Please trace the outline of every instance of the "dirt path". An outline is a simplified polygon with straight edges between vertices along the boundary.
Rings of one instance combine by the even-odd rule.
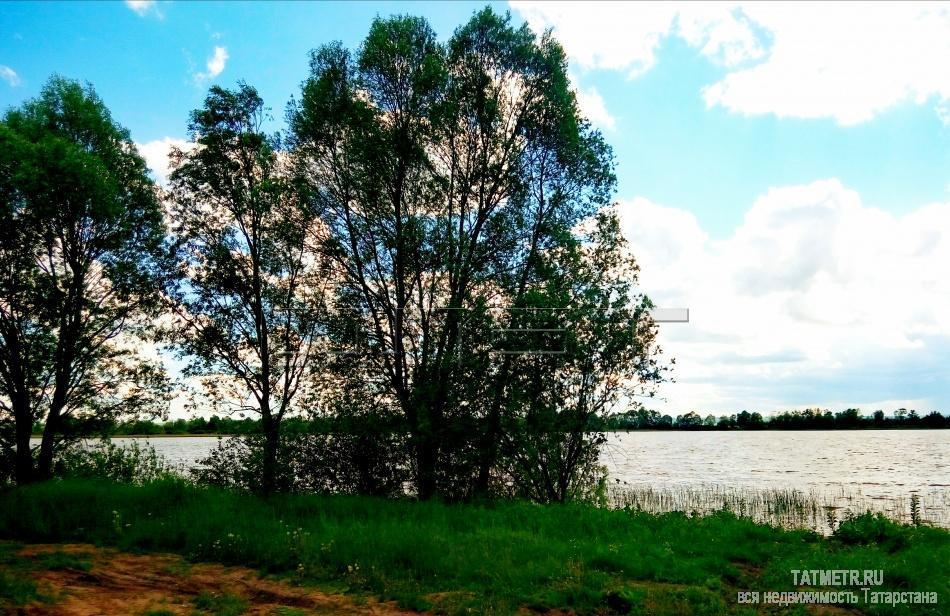
[[[178,556],[165,554],[136,555],[84,544],[34,545],[24,546],[16,555],[25,559],[58,553],[81,555],[90,566],[80,568],[68,567],[31,571],[30,575],[44,593],[55,598],[53,603],[34,602],[13,609],[12,614],[28,616],[51,615],[76,616],[126,616],[194,614],[293,616],[308,614],[382,615],[409,614],[391,605],[370,600],[358,601],[351,597],[294,586],[287,583],[262,578],[252,569],[203,563],[191,564]]]
[[[20,606],[4,608],[0,601],[0,612],[12,616],[241,616],[295,616],[327,614],[384,616],[417,613],[400,610],[393,604],[295,586],[286,582],[263,578],[253,569],[208,563],[190,563],[180,556],[168,554],[137,555],[86,544],[33,544],[17,548],[15,544],[0,542],[8,548],[6,563],[0,561],[0,575],[7,568],[15,568],[20,576],[27,575],[34,580],[44,600],[35,600]],[[859,616],[861,611],[835,606],[805,606],[811,616]],[[685,589],[685,585],[654,582],[631,582],[632,586],[648,590],[662,588]],[[758,568],[745,566],[742,571],[752,579],[759,577]],[[568,616],[570,611],[555,610],[546,612],[546,616]],[[762,614],[786,613],[782,608],[771,610],[763,608],[755,612]],[[536,613],[524,608],[517,613],[523,616]],[[430,595],[437,603],[440,595]]]

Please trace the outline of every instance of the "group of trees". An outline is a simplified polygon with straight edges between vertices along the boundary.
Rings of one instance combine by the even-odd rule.
[[[255,434],[261,431],[260,421],[246,417],[240,418],[225,416],[212,415],[208,417],[198,416],[187,419],[182,418],[160,422],[151,420],[147,418],[134,418],[116,422],[111,422],[101,427],[99,433],[109,436],[144,435],[240,435]],[[297,418],[294,423],[301,422]]]
[[[378,454],[419,497],[464,498],[507,491],[542,500],[565,500],[585,490],[600,442],[588,432],[591,419],[644,392],[663,377],[647,298],[636,293],[637,265],[625,244],[611,202],[615,182],[611,149],[579,113],[559,44],[485,8],[441,44],[425,20],[412,17],[377,19],[356,53],[334,43],[314,50],[300,97],[287,107],[288,135],[266,133],[267,109],[253,87],[213,88],[188,124],[195,147],[175,152],[168,190],[153,186],[127,132],[118,127],[90,87],[54,77],[38,99],[7,113],[0,128],[0,234],[0,440],[20,482],[50,474],[49,459],[67,424],[162,407],[170,390],[167,379],[134,340],[155,336],[185,360],[184,377],[208,408],[259,417],[261,437],[241,445],[256,462],[252,484],[266,494],[280,488],[290,450],[281,427],[289,416],[318,416],[328,428],[322,451],[305,450],[319,463],[362,467],[371,448]],[[45,426],[37,465],[28,436],[38,421]]]
[[[639,430],[767,430],[898,428],[950,428],[950,418],[936,411],[921,416],[914,410],[899,409],[889,416],[879,409],[869,416],[864,415],[857,409],[849,409],[836,413],[814,409],[786,412],[763,418],[760,413],[744,411],[730,416],[701,415],[695,411],[676,416],[662,415],[655,410],[638,409],[633,411],[591,417],[588,429],[593,432]],[[135,418],[121,421],[103,420],[94,428],[97,433],[108,436],[143,435],[253,435],[261,432],[261,420],[252,418],[211,415],[161,422],[143,418]],[[334,431],[333,417],[298,416],[285,420],[282,425],[285,434],[301,435],[324,434]],[[34,435],[42,434],[44,426],[40,424],[34,426]]]
[[[868,416],[863,415],[859,409],[851,408],[835,413],[828,410],[808,409],[801,411],[788,411],[763,418],[760,413],[744,411],[728,416],[701,415],[692,411],[678,416],[662,415],[656,411],[638,408],[606,417],[595,418],[592,422],[592,428],[600,430],[673,429],[694,430],[774,430],[892,428],[950,428],[950,418],[934,410],[922,417],[914,410],[898,409],[889,417],[881,409]]]
[[[760,413],[743,411],[736,415],[716,417],[710,414],[704,417],[695,411],[691,411],[675,417],[642,407],[635,407],[624,412],[594,419],[592,423],[597,429],[609,430],[666,429],[759,429],[765,426],[765,421]]]
[[[86,418],[145,411],[161,403],[169,387],[159,364],[139,355],[134,340],[159,311],[159,258],[165,235],[161,207],[143,161],[132,146],[128,132],[114,123],[102,101],[88,88],[60,78],[52,78],[38,98],[6,113],[0,126],[0,370],[0,436],[6,464],[13,466],[19,482],[49,476],[57,443]],[[42,418],[44,428],[36,456],[29,443],[33,424]]]

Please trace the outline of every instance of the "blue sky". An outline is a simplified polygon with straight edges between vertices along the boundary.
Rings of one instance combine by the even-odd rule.
[[[677,357],[677,383],[663,387],[660,404],[671,410],[759,408],[763,410],[853,403],[888,408],[903,405],[950,410],[950,265],[950,31],[950,8],[945,4],[861,7],[834,5],[792,12],[777,6],[521,3],[493,5],[538,29],[551,26],[568,51],[581,106],[614,147],[618,165],[618,198],[628,234],[643,266],[642,286],[662,305],[691,307],[694,323],[666,326],[661,338],[668,352]],[[90,81],[156,168],[167,143],[186,138],[187,113],[199,105],[209,84],[233,85],[240,78],[257,87],[275,116],[274,128],[282,128],[284,108],[306,75],[308,50],[335,39],[357,47],[375,15],[423,14],[443,38],[485,3],[351,3],[44,2],[0,4],[0,107],[14,106],[35,95],[51,72]]]

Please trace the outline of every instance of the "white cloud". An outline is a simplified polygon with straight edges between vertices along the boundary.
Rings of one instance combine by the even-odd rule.
[[[155,0],[125,0],[126,6],[140,16],[144,16],[153,11],[156,16],[161,17],[161,14],[158,10],[157,5]]]
[[[726,67],[735,67],[752,60],[759,59],[765,55],[765,42],[757,32],[757,26],[733,3],[693,3],[679,6],[677,14],[677,33],[692,46],[699,48],[703,55]]]
[[[215,46],[212,56],[207,59],[206,66],[206,72],[195,74],[195,79],[198,84],[214,78],[221,74],[225,68],[229,55],[226,47],[220,46]]]
[[[609,112],[600,93],[593,87],[585,88],[579,85],[575,78],[571,75],[571,83],[576,95],[578,105],[583,115],[594,125],[606,130],[613,130],[616,126],[616,120]]]
[[[0,77],[12,87],[16,87],[21,84],[21,80],[18,74],[11,68],[5,65],[0,65]]]
[[[708,105],[721,105],[734,111],[750,114],[772,113],[778,116],[810,118],[833,117],[841,124],[850,125],[866,121],[882,111],[904,101],[923,103],[929,100],[950,101],[950,8],[946,5],[806,5],[790,10],[785,6],[751,5],[743,10],[775,37],[768,59],[758,65],[728,74],[723,80],[704,89],[703,95]]]
[[[639,4],[635,6],[605,2],[533,2],[511,1],[512,7],[522,15],[536,33],[550,27],[555,28],[557,36],[571,57],[584,69],[597,68],[620,70],[636,75],[650,69],[655,62],[655,51],[661,38],[666,35],[672,26],[677,9],[669,4]]]
[[[950,3],[820,3],[808,4],[765,3],[613,3],[511,2],[535,30],[552,27],[572,58],[581,68],[622,70],[632,77],[650,69],[656,62],[655,54],[665,38],[677,36],[728,71],[723,78],[702,90],[704,102],[747,114],[773,114],[781,117],[832,118],[844,126],[863,122],[902,102],[937,104],[946,122],[950,93]]]
[[[834,179],[770,190],[753,203],[742,223],[728,239],[712,241],[692,214],[638,198],[621,205],[624,227],[642,267],[641,286],[659,306],[689,307],[691,323],[661,325],[661,344],[676,360],[675,383],[660,387],[671,412],[698,409],[714,411],[769,410],[810,405],[833,406],[863,404],[867,409],[896,400],[912,401],[920,409],[950,405],[945,369],[950,353],[950,237],[950,202],[930,204],[900,217],[863,204],[859,195]]]
[[[227,50],[224,47],[216,46],[212,57],[208,60],[206,65],[207,71],[207,75],[212,78],[217,76],[224,70],[226,62],[229,57]]]
[[[135,145],[139,152],[144,158],[156,181],[161,185],[166,185],[170,171],[170,164],[169,155],[173,146],[186,152],[194,147],[194,143],[185,140],[172,137],[165,138]]]

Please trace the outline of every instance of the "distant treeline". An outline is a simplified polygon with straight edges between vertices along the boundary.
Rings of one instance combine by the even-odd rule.
[[[673,417],[667,414],[663,415],[654,410],[640,409],[617,414],[599,420],[598,429],[608,431],[648,429],[663,430],[792,430],[815,429],[876,429],[899,428],[950,428],[950,418],[936,411],[922,416],[915,410],[899,409],[891,415],[887,415],[881,410],[876,410],[870,415],[864,415],[860,409],[851,408],[835,413],[821,409],[807,409],[803,411],[788,411],[764,418],[760,413],[744,411],[737,414],[717,416],[710,414],[703,416],[695,411]]]
[[[232,435],[255,434],[261,432],[261,423],[259,419],[222,417],[217,415],[206,417],[198,417],[160,422],[143,419],[114,422],[104,422],[92,428],[88,427],[80,431],[87,434],[96,433],[106,436],[149,435],[200,435],[219,434]],[[314,422],[298,418],[287,419],[284,429],[291,431],[297,431],[315,428]],[[43,424],[35,424],[33,434],[42,434]]]
[[[835,413],[820,409],[807,409],[803,411],[787,411],[773,416],[763,417],[760,413],[744,411],[728,416],[701,415],[695,412],[689,412],[675,417],[652,410],[630,411],[592,420],[590,430],[595,431],[658,430],[778,430],[829,429],[882,429],[905,428],[932,429],[950,428],[950,418],[936,411],[921,416],[916,410],[899,409],[892,415],[887,415],[880,409],[867,416],[858,409],[854,408]],[[101,424],[95,431],[106,436],[153,435],[236,435],[257,434],[261,432],[260,420],[248,418],[235,418],[213,415],[207,418],[199,417],[160,422],[143,419]],[[341,429],[337,422],[295,417],[286,419],[281,431],[287,433],[327,433]],[[42,424],[37,424],[34,430],[35,435],[42,433]]]

